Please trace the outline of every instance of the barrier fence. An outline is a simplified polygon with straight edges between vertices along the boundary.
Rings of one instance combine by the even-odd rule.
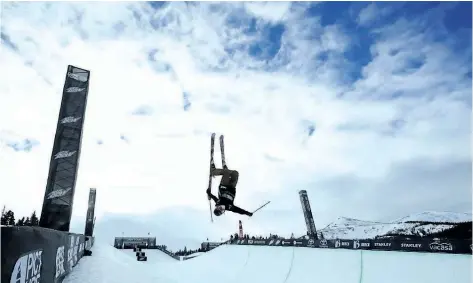
[[[1,282],[7,282],[24,283],[28,282],[55,283],[62,282],[65,276],[72,271],[73,268],[84,254],[91,253],[90,250],[93,245],[94,238],[82,235],[39,227],[15,226],[1,226],[1,245],[2,251],[1,264],[2,268],[1,273]]]
[[[472,254],[472,240],[445,240],[423,239],[414,240],[394,239],[357,240],[324,240],[302,239],[235,239],[230,243],[237,245],[277,246],[283,246],[317,248],[348,249],[357,250],[357,249],[366,250],[394,251],[415,252],[449,253],[456,254]]]

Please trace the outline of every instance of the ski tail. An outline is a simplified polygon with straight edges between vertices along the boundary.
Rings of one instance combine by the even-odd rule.
[[[226,168],[226,162],[224,150],[224,135],[220,135],[219,140],[220,144],[221,156],[222,164],[222,168]]]
[[[262,205],[258,208],[252,212],[253,214],[258,211],[264,207],[271,202],[269,201],[266,202],[266,203]]]
[[[209,175],[208,190],[210,190],[211,192],[212,186],[212,169],[215,168],[214,155],[215,134],[216,133],[212,133],[211,136],[210,155],[210,168]],[[213,222],[212,207],[210,194],[208,197],[209,205],[209,207],[211,222]]]

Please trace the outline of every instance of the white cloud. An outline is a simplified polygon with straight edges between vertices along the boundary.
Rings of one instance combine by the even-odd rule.
[[[375,3],[371,3],[362,9],[358,15],[357,20],[358,24],[361,26],[367,26],[372,24],[376,22],[380,18],[385,16],[389,14],[390,10],[387,8],[381,8]]]
[[[41,208],[66,66],[70,63],[92,71],[74,208],[75,217],[85,215],[89,187],[97,187],[97,212],[100,218],[109,213],[147,215],[165,209],[167,218],[181,206],[196,210],[208,221],[208,203],[204,192],[207,187],[210,132],[225,133],[227,163],[241,173],[236,204],[251,210],[267,200],[273,201],[266,209],[245,224],[249,231],[273,232],[302,234],[305,230],[297,190],[308,189],[318,227],[341,215],[358,216],[371,220],[417,212],[419,207],[433,209],[445,207],[462,211],[471,208],[471,202],[460,201],[471,197],[471,174],[459,174],[454,197],[448,183],[435,187],[431,197],[423,190],[410,201],[380,207],[380,201],[388,191],[394,199],[397,193],[405,194],[426,180],[413,178],[429,164],[462,164],[470,159],[470,107],[462,101],[471,94],[471,83],[464,75],[472,64],[442,43],[434,43],[411,23],[400,21],[390,28],[376,29],[377,41],[371,45],[371,60],[362,70],[360,78],[352,84],[342,83],[345,60],[343,53],[350,49],[353,35],[345,34],[339,25],[322,26],[318,18],[303,18],[302,7],[291,9],[281,3],[272,15],[266,4],[244,5],[251,15],[240,15],[244,10],[238,5],[219,5],[170,3],[157,12],[144,3],[114,4],[94,3],[83,4],[5,3],[2,30],[18,48],[18,52],[2,45],[0,63],[4,68],[0,85],[0,132],[37,140],[41,143],[29,152],[16,152],[5,145],[0,146],[0,183],[4,203],[22,216]],[[252,15],[269,22],[285,21],[285,29],[278,54],[268,63],[251,55],[245,47],[262,36],[258,29],[252,34],[245,33],[243,27],[230,22],[229,18],[247,21]],[[209,234],[224,235],[236,231],[238,216],[227,215],[214,224],[223,228]],[[134,110],[144,106],[152,110],[151,115],[132,116]],[[190,112],[183,111],[183,91],[190,94]],[[313,137],[307,138],[307,121],[314,122],[316,129]],[[421,68],[405,71],[414,59],[424,62]],[[442,179],[455,170],[445,170],[427,177]],[[420,159],[425,160],[410,167],[410,171],[394,169]],[[400,129],[394,130],[390,125],[396,118],[405,121]],[[176,224],[190,232],[183,216]],[[397,100],[390,99],[397,92],[403,95]],[[127,136],[128,144],[120,140],[120,135]],[[396,183],[385,179],[395,174]],[[348,175],[352,181],[342,182]]]

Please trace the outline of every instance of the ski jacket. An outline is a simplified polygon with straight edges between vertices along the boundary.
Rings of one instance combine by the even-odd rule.
[[[229,201],[228,199],[224,198],[218,198],[211,193],[209,193],[209,195],[215,203],[215,205],[223,205],[225,206],[225,210],[244,215],[251,215],[251,213],[237,206],[233,205],[233,201]]]

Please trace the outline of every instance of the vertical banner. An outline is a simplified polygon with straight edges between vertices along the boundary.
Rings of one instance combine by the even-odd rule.
[[[308,197],[306,190],[302,190],[298,192],[300,193],[299,194],[302,208],[306,224],[308,235],[312,237],[317,238],[316,230],[314,220],[311,209]]]
[[[87,215],[85,229],[84,235],[87,236],[93,236],[94,220],[95,203],[96,199],[96,190],[95,188],[91,188],[89,193],[89,197]]]
[[[67,71],[59,114],[56,132],[50,162],[49,171],[40,219],[40,227],[69,232],[71,218],[77,173],[79,161],[82,133],[89,85],[90,72],[73,66],[69,65]]]
[[[239,239],[243,239],[243,231],[242,224],[241,220],[239,220]]]

